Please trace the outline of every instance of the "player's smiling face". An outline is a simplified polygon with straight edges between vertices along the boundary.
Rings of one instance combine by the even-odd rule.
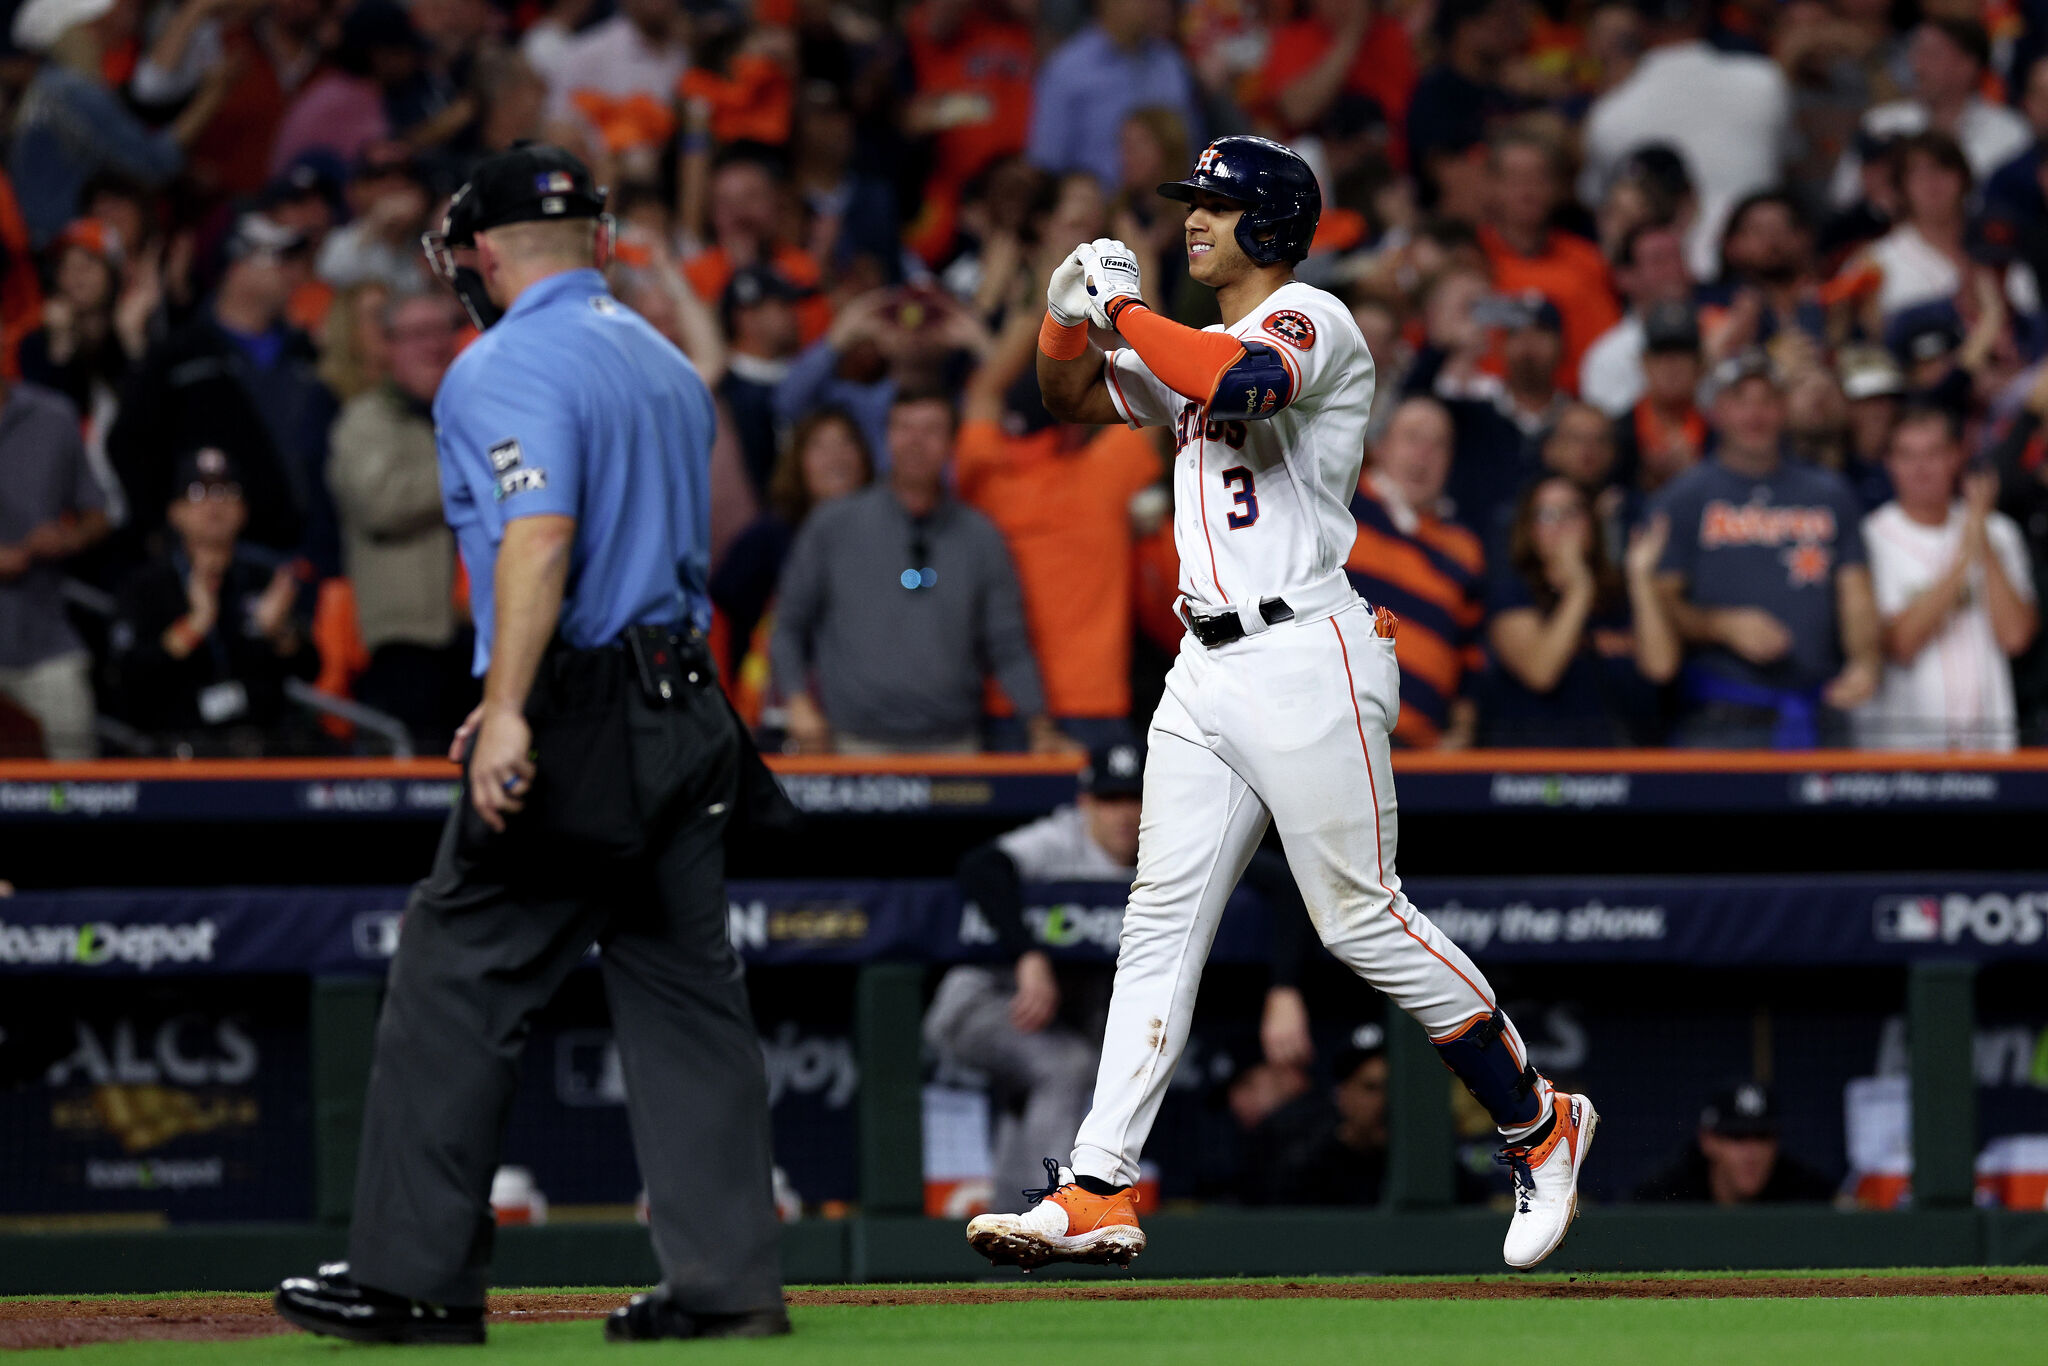
[[[1230,284],[1254,269],[1254,264],[1244,253],[1235,236],[1236,228],[1244,209],[1238,202],[1206,191],[1198,191],[1190,207],[1184,229],[1190,276],[1214,288]]]

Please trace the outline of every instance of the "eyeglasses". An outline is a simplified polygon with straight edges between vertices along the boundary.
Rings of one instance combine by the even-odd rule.
[[[924,530],[920,527],[913,530],[909,545],[909,565],[899,574],[899,583],[907,590],[931,589],[936,586],[938,572],[930,563],[929,548]]]
[[[195,482],[188,485],[184,492],[184,500],[189,503],[216,502],[239,500],[242,496],[242,490],[239,484],[230,482]]]

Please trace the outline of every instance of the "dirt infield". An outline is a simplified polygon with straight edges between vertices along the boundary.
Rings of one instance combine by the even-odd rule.
[[[974,1305],[1040,1301],[1242,1299],[1412,1300],[1795,1298],[2048,1295],[2048,1275],[1979,1273],[1968,1275],[1764,1276],[1739,1278],[1586,1276],[1546,1279],[1469,1278],[1465,1279],[1268,1282],[1066,1281],[894,1287],[884,1286],[817,1287],[789,1292],[792,1307]],[[73,1346],[108,1341],[165,1340],[228,1341],[292,1331],[272,1314],[268,1295],[197,1294],[133,1299],[40,1299],[0,1301],[0,1349]],[[501,1292],[490,1297],[493,1323],[541,1322],[599,1318],[622,1302],[619,1294]]]

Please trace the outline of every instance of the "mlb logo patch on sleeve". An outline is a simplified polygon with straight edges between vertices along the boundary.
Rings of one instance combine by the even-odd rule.
[[[488,449],[488,456],[494,470],[499,473],[518,467],[522,464],[523,454],[520,444],[515,438],[495,444]]]
[[[1313,322],[1302,312],[1284,309],[1275,312],[1264,319],[1261,325],[1263,330],[1301,351],[1309,350],[1315,344],[1316,334]]]

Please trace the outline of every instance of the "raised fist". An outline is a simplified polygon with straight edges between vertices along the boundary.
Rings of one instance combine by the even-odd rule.
[[[1047,291],[1047,307],[1054,320],[1063,326],[1070,326],[1087,320],[1091,313],[1085,281],[1085,270],[1081,256],[1082,248],[1078,248],[1065,258],[1050,276]]]
[[[1090,317],[1099,327],[1112,328],[1123,307],[1141,300],[1140,275],[1136,256],[1124,242],[1110,238],[1100,238],[1076,250],[1085,270]]]

